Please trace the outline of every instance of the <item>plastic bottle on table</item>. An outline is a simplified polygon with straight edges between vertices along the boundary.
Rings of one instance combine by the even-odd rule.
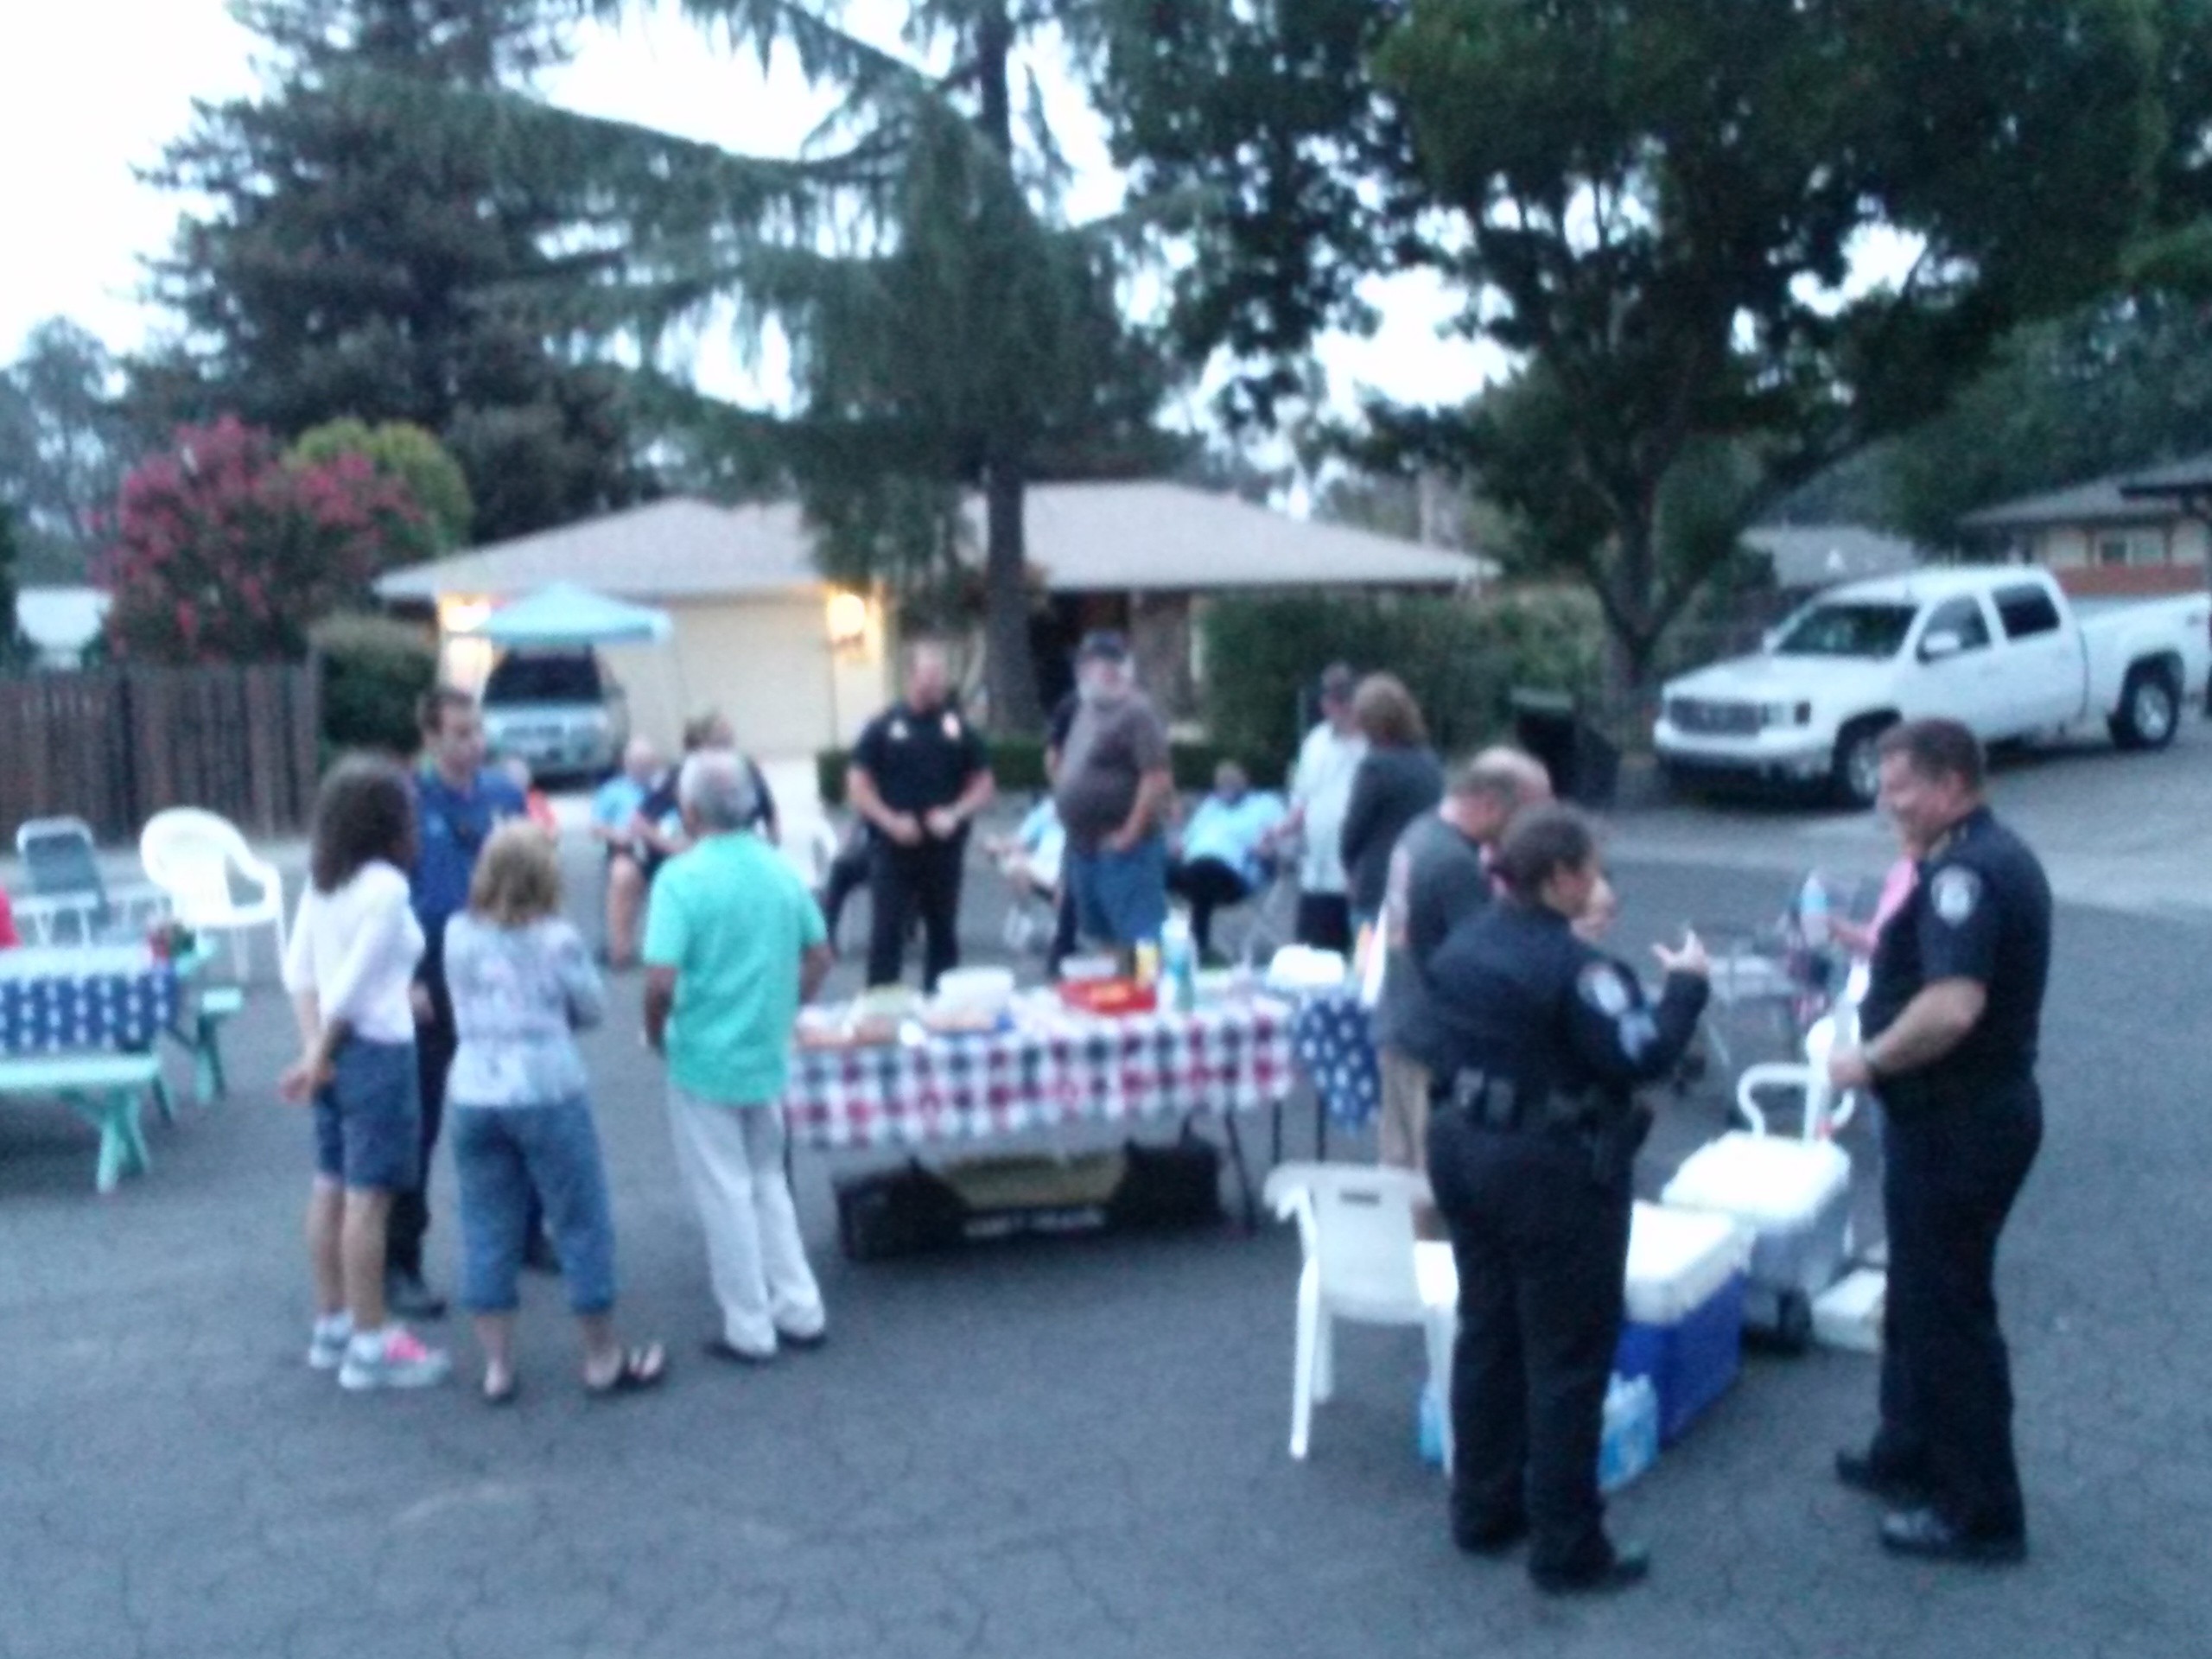
[[[1160,956],[1160,945],[1154,941],[1147,939],[1137,942],[1131,952],[1131,976],[1139,986],[1154,987],[1159,979]]]
[[[1161,968],[1167,988],[1169,1004],[1178,1012],[1190,1012],[1196,1004],[1196,957],[1194,940],[1188,918],[1179,911],[1171,912],[1163,928],[1161,944]]]

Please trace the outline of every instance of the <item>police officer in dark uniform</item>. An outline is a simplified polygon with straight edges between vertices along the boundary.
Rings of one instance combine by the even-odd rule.
[[[1516,816],[1491,862],[1506,896],[1457,926],[1430,959],[1429,985],[1436,1020],[1428,1152],[1433,1192],[1452,1239],[1460,1285],[1460,1328],[1453,1363],[1451,1407],[1456,1448],[1451,1503],[1453,1539],[1471,1553],[1499,1554],[1529,1535],[1531,1577],[1553,1592],[1618,1588],[1643,1577],[1649,1556],[1608,1539],[1597,1481],[1604,1404],[1622,1319],[1633,1160],[1651,1119],[1631,1098],[1634,1086],[1669,1074],[1692,1039],[1707,995],[1706,953],[1694,937],[1657,956],[1668,976],[1659,1001],[1649,1005],[1635,974],[1571,931],[1604,880],[1590,821],[1569,807],[1538,806]]]
[[[2013,1402],[1992,1281],[1999,1233],[2039,1147],[2043,1115],[2034,1069],[2051,940],[2051,895],[2038,860],[1985,805],[1981,747],[1956,721],[1926,719],[1894,727],[1881,741],[1881,798],[1920,864],[1913,893],[1880,932],[1860,1013],[1864,1045],[1832,1056],[1831,1074],[1839,1087],[1872,1087],[1882,1104],[1889,1256],[1878,1432],[1867,1451],[1839,1454],[1838,1477],[1891,1503],[1881,1540],[1894,1553],[1931,1558],[2005,1563],[2025,1555],[2025,1517],[2010,1432]]]
[[[950,665],[942,646],[919,643],[908,649],[906,696],[868,723],[855,745],[848,777],[848,799],[871,827],[869,986],[896,984],[901,976],[906,939],[912,915],[918,910],[925,932],[925,988],[933,989],[940,975],[957,963],[957,911],[969,823],[992,798],[995,788],[982,738],[950,702]]]

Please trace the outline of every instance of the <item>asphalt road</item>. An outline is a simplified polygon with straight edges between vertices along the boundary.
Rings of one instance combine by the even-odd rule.
[[[2151,753],[2124,753],[2102,741],[2000,753],[1993,771],[1993,794],[1998,808],[2039,849],[2062,899],[2146,914],[2212,910],[2212,882],[2204,879],[2212,850],[2212,723],[2192,709],[2170,747]],[[1622,816],[1619,844],[1637,856],[1700,866],[1800,872],[1814,868],[1853,877],[1876,875],[1894,855],[1894,839],[1876,813],[1838,811],[1784,800],[1735,798],[1694,800]]]
[[[1656,1544],[1654,1580],[1617,1601],[1561,1605],[1535,1597],[1517,1569],[1459,1558],[1445,1540],[1442,1482],[1413,1457],[1416,1333],[1351,1332],[1306,1465],[1286,1456],[1295,1243],[1281,1230],[1000,1247],[934,1262],[853,1267],[835,1255],[824,1160],[801,1154],[801,1209],[831,1310],[831,1345],[757,1373],[721,1370],[696,1354],[710,1320],[702,1248],[667,1146],[656,1069],[639,1051],[632,979],[588,1049],[615,1191],[627,1326],[671,1339],[677,1370],[659,1395],[587,1403],[556,1286],[532,1281],[521,1339],[525,1397],[495,1414],[459,1386],[412,1397],[347,1397],[301,1364],[308,1306],[296,1220],[308,1161],[302,1122],[269,1098],[287,1024],[275,994],[260,989],[232,1038],[234,1097],[154,1136],[155,1171],[106,1202],[92,1195],[90,1136],[60,1111],[0,1111],[0,1655],[23,1659],[212,1659],[442,1653],[484,1659],[720,1654],[1061,1656],[1434,1655],[2158,1659],[2205,1651],[2211,1354],[2196,1274],[2212,1254],[2200,1028],[2207,918],[2121,914],[2070,904],[2063,914],[2046,1056],[2050,1136],[2012,1230],[2000,1279],[2015,1349],[2035,1554],[2016,1572],[1959,1572],[1897,1564],[1874,1547],[1872,1510],[1827,1478],[1829,1452],[1870,1427],[1873,1363],[1856,1355],[1751,1358],[1735,1391],[1616,1507],[1618,1531]],[[1698,868],[1621,848],[1626,949],[1688,917],[1749,925],[1781,906],[1798,845],[1827,846],[1833,820],[1743,813],[1719,818],[1748,842],[1796,838],[1784,853]],[[2007,802],[2141,786],[2208,759],[2196,737],[2171,757],[2014,768],[1999,783]],[[1641,1176],[1648,1185],[1720,1123],[1718,1090],[1669,1101]],[[452,1178],[441,1166],[433,1259],[451,1281]],[[979,899],[974,942],[987,949],[996,919]]]

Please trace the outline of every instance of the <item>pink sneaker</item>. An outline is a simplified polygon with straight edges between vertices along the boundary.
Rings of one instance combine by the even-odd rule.
[[[349,1343],[338,1379],[340,1387],[352,1392],[389,1388],[407,1389],[431,1386],[446,1381],[452,1370],[450,1356],[443,1351],[429,1348],[403,1325],[392,1324],[376,1332],[355,1334]]]

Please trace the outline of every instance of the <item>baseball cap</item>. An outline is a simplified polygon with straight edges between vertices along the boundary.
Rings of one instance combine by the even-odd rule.
[[[1124,664],[1129,657],[1127,644],[1122,634],[1117,631],[1103,629],[1091,631],[1084,636],[1077,652],[1077,661],[1104,661]]]

